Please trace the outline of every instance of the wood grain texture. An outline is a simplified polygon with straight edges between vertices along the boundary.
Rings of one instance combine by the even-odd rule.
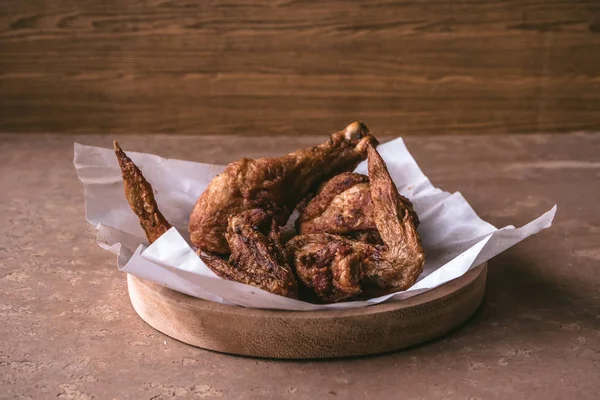
[[[477,310],[484,296],[487,271],[487,262],[458,278],[428,292],[401,302],[392,302],[358,309],[298,312],[293,311],[260,310],[219,304],[191,297],[127,274],[129,295],[133,306],[140,317],[154,328],[176,339],[202,348],[246,356],[289,359],[320,358],[366,355],[392,351],[427,341],[446,333],[462,324]]]
[[[363,119],[374,131],[381,135],[534,132],[600,130],[600,3],[596,0],[524,0],[452,1],[447,0],[375,1],[298,1],[86,0],[3,0],[0,12],[0,131],[27,132],[147,132],[262,135],[330,133],[354,120]]]

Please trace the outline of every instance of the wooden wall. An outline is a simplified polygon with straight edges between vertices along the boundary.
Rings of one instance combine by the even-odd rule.
[[[600,130],[600,0],[515,0],[293,1],[227,0],[217,1],[163,0],[1,0],[0,5],[0,132],[147,132],[261,135],[328,133],[360,118],[379,134],[492,134]]]

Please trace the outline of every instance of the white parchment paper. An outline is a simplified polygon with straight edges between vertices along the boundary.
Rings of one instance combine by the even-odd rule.
[[[272,294],[255,287],[219,278],[201,260],[190,245],[187,230],[188,220],[196,200],[212,179],[223,170],[223,166],[161,158],[155,155],[127,151],[128,156],[139,166],[147,180],[152,184],[160,210],[174,227],[149,246],[137,218],[131,210],[124,196],[121,173],[113,150],[75,143],[74,162],[79,178],[84,186],[87,220],[96,227],[98,245],[117,255],[117,263],[120,270],[151,281],[192,296],[221,303],[255,308],[297,310],[339,309],[362,307],[388,301],[400,301],[436,287],[461,276],[471,268],[484,262],[528,237],[551,225],[557,206],[521,228],[510,226],[499,229],[479,218],[459,191],[452,194],[435,188],[421,170],[399,137],[378,147],[400,192],[412,201],[421,221],[418,229],[426,254],[426,264],[423,272],[414,286],[405,291],[363,301],[352,301],[326,305],[317,305]],[[357,167],[357,172],[367,174],[366,161]]]

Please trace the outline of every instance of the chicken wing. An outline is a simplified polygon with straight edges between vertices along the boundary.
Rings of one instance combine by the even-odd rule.
[[[368,133],[367,127],[363,123],[356,122],[351,124],[342,131],[333,134],[326,143],[311,148],[300,150],[279,158],[241,159],[228,165],[224,172],[211,181],[209,185],[199,198],[190,217],[189,228],[192,243],[204,251],[219,254],[227,254],[231,250],[225,235],[227,228],[224,224],[230,217],[250,209],[259,208],[273,215],[278,225],[284,225],[297,204],[309,193],[324,181],[342,172],[353,170],[366,156],[367,145],[377,145],[376,139]]]
[[[229,262],[210,254],[200,254],[206,265],[223,279],[231,280],[255,286],[267,291],[284,296],[294,298],[298,297],[297,281],[291,269],[287,263],[280,237],[279,228],[270,215],[259,209],[252,209],[229,218],[226,235],[231,251]],[[151,244],[172,227],[158,208],[151,185],[144,177],[141,171],[123,151],[115,140],[114,148],[122,173],[126,197],[131,208],[138,217],[141,225]]]
[[[323,184],[317,193],[300,211],[299,217],[296,221],[296,229],[299,234],[326,233],[345,236],[372,244],[383,244],[375,223],[374,206],[371,200],[371,193],[368,176],[347,172],[338,175]],[[399,200],[408,210],[416,226],[418,226],[418,216],[414,211],[411,202],[399,194]]]
[[[145,179],[141,171],[125,153],[120,147],[118,142],[114,140],[113,144],[115,152],[122,174],[124,185],[125,195],[134,213],[138,216],[141,226],[144,231],[149,242],[152,243],[160,237],[165,232],[171,228],[171,226],[159,210],[154,195],[152,187],[149,182]]]
[[[402,200],[383,160],[375,148],[370,146],[368,150],[368,170],[370,181],[371,200],[374,206],[374,216],[375,224],[384,244],[374,256],[374,262],[366,264],[367,268],[365,272],[366,277],[377,286],[383,289],[405,290],[414,284],[423,269],[425,261],[425,255],[415,223],[411,215],[411,210]]]
[[[224,279],[233,280],[258,287],[269,292],[292,298],[298,298],[298,286],[293,272],[287,263],[281,241],[279,228],[274,219],[263,210],[259,209],[248,210],[229,218],[226,236],[231,252],[228,262],[216,255],[198,252],[207,266]]]
[[[357,212],[359,217],[351,216],[346,227],[363,229],[372,222],[384,245],[377,245],[340,236],[323,233],[304,234],[295,237],[286,244],[289,259],[295,270],[300,281],[324,301],[337,301],[354,297],[367,287],[371,292],[374,287],[381,293],[407,289],[413,285],[423,269],[425,257],[411,212],[410,208],[399,194],[383,160],[374,147],[368,145],[368,163],[370,202],[370,211]],[[347,175],[339,181],[337,187],[365,185],[364,178]],[[354,284],[341,285],[335,280],[341,270],[346,281]],[[352,204],[365,204],[364,189],[360,189],[362,200]],[[324,199],[329,192],[335,197],[336,190],[322,191]],[[324,210],[333,202],[325,202]],[[340,198],[340,204],[344,203],[344,198]],[[351,209],[361,208],[353,205]],[[313,205],[317,209],[320,203]],[[359,195],[351,195],[356,199]],[[364,221],[370,220],[369,224]]]

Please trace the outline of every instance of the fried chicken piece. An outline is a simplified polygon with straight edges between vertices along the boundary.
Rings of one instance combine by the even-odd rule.
[[[361,250],[370,250],[341,237],[327,234],[316,234],[312,235],[300,235],[291,239],[286,245],[290,255],[290,261],[295,267],[296,274],[305,287],[312,291],[319,300],[330,303],[337,302],[353,297],[361,293],[361,287],[360,283],[364,276],[363,261],[366,256]]]
[[[368,133],[368,128],[359,121],[351,124],[342,131],[332,134],[327,142],[318,146],[297,151],[278,158],[241,159],[228,165],[224,172],[212,180],[208,187],[199,198],[190,217],[189,228],[192,243],[204,251],[219,254],[229,254],[230,247],[225,237],[226,227],[224,223],[232,216],[249,209],[260,208],[273,215],[278,225],[284,225],[297,204],[310,192],[315,190],[322,182],[344,171],[351,171],[365,158],[368,144],[377,145],[376,139]]]
[[[258,287],[272,293],[291,298],[298,298],[298,286],[293,272],[287,263],[281,241],[279,228],[274,219],[262,209],[251,209],[229,218],[226,235],[226,239],[232,252],[228,261],[213,254],[198,252],[205,264],[219,276],[225,279],[232,280]]]
[[[357,173],[348,172],[337,175],[323,184],[317,193],[300,211],[299,217],[296,221],[296,229],[299,234],[326,233],[345,236],[372,244],[383,244],[375,223],[374,206],[371,200],[371,192],[368,177]],[[399,200],[408,210],[417,227],[419,222],[410,201],[404,197],[400,195]]]
[[[222,278],[252,285],[273,293],[292,298],[298,298],[297,282],[292,270],[287,263],[280,237],[279,228],[271,216],[259,209],[252,209],[229,218],[226,237],[232,252],[229,262],[210,254],[199,254],[206,265]],[[152,243],[172,227],[159,210],[150,184],[144,177],[141,171],[123,151],[115,140],[114,148],[122,173],[126,196],[131,208],[138,217],[149,242]]]
[[[144,177],[141,171],[125,153],[120,147],[116,140],[113,144],[115,152],[122,174],[124,185],[125,195],[134,213],[138,216],[141,226],[144,231],[149,242],[152,243],[160,237],[165,232],[171,228],[171,226],[159,210],[150,184]]]
[[[337,301],[354,297],[367,287],[373,293],[373,288],[377,288],[379,294],[406,289],[413,285],[423,269],[425,257],[410,209],[402,200],[382,158],[373,146],[368,145],[368,156],[369,189],[371,197],[371,218],[384,245],[376,245],[336,235],[321,233],[298,235],[285,244],[289,259],[295,270],[300,281],[324,301]],[[347,283],[352,281],[353,285],[339,285],[334,278],[341,273],[335,271],[343,271]],[[349,176],[348,181],[357,185],[364,184],[363,178]],[[364,218],[349,226],[365,226],[360,224]]]
[[[415,223],[411,214],[411,209],[404,202],[387,170],[385,163],[375,148],[368,146],[368,171],[370,182],[371,200],[374,206],[375,225],[385,245],[379,249],[378,253],[373,253],[372,258],[374,262],[366,264],[365,276],[377,286],[384,289],[405,290],[414,284],[423,270],[425,259],[425,255]]]

